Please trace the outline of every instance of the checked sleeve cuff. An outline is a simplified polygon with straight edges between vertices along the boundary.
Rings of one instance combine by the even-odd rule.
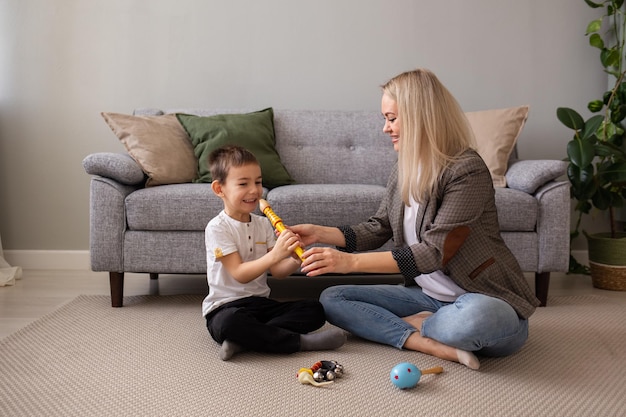
[[[346,247],[337,247],[338,250],[345,252],[354,252],[356,249],[356,235],[352,228],[348,226],[339,226],[338,229],[343,233],[346,243]]]
[[[405,247],[403,248],[395,249],[391,251],[393,257],[397,264],[400,271],[405,278],[410,279],[417,277],[420,273],[415,263],[414,257],[410,247]]]

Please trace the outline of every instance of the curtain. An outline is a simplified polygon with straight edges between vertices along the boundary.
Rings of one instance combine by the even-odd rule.
[[[21,267],[13,267],[7,263],[4,258],[2,246],[1,237],[0,238],[0,286],[6,286],[15,284],[15,280],[20,279],[22,275],[22,271]]]

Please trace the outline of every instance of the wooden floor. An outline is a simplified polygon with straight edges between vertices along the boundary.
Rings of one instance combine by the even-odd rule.
[[[108,273],[70,270],[24,270],[22,279],[13,286],[0,287],[0,338],[3,338],[41,317],[55,310],[79,295],[109,295]],[[198,275],[163,275],[157,280],[150,280],[147,274],[126,274],[124,292],[125,296],[152,294],[168,295],[175,294],[207,294],[206,276]],[[336,277],[317,278],[295,277],[280,281],[270,280],[273,296],[284,299],[288,298],[317,297],[323,288],[332,285],[351,282],[351,277],[342,278]],[[593,287],[590,278],[586,276],[552,273],[549,296],[592,294],[621,298],[626,305],[626,292],[600,290]],[[375,282],[397,282],[400,278],[378,278]],[[528,274],[529,281],[533,286],[533,275]]]

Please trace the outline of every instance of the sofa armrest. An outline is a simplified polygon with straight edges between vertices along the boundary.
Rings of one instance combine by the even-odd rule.
[[[570,181],[551,181],[539,188],[535,194],[538,204],[537,232],[538,236],[538,267],[536,272],[567,272],[569,267],[570,245],[571,203],[570,194]]]
[[[529,194],[533,194],[542,186],[566,174],[568,163],[564,161],[556,160],[518,160],[510,164],[505,176],[506,176],[507,187],[525,192]]]
[[[147,178],[141,168],[128,154],[100,152],[88,155],[82,162],[84,168],[87,174],[99,176],[112,179],[120,184],[129,185],[136,185],[144,183]]]
[[[125,200],[128,195],[142,186],[138,185],[125,185],[106,177],[94,176],[91,181],[90,188],[90,249],[91,267],[93,271],[124,272],[123,265],[124,237],[126,230],[126,223]]]

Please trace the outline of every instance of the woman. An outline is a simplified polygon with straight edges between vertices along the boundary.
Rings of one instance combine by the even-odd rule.
[[[518,264],[500,236],[491,176],[482,159],[471,147],[473,135],[459,104],[431,71],[419,69],[398,75],[384,85],[381,106],[385,122],[383,131],[389,135],[399,158],[389,180],[386,194],[376,214],[364,223],[336,228],[308,224],[296,225],[290,228],[300,236],[303,244],[322,243],[338,246],[342,251],[327,247],[313,247],[305,252],[301,270],[311,277],[327,273],[401,273],[405,278],[405,285],[346,285],[327,288],[320,296],[328,321],[360,337],[404,349],[415,350],[478,369],[480,364],[474,353],[486,356],[502,356],[511,354],[521,348],[528,336],[528,319],[539,303],[533,294]],[[351,253],[379,248],[392,238],[396,246],[388,252]]]

